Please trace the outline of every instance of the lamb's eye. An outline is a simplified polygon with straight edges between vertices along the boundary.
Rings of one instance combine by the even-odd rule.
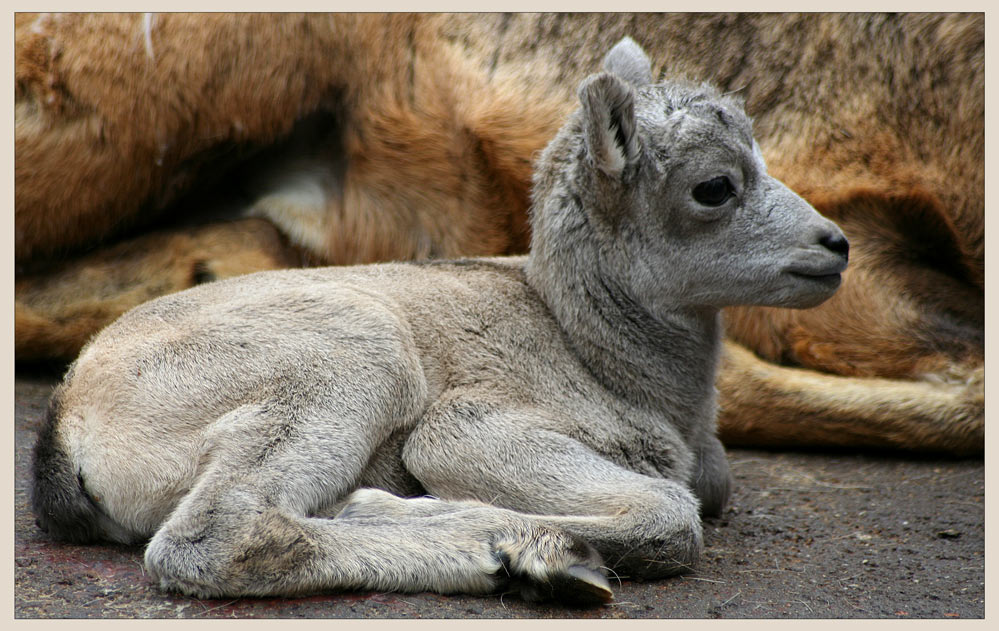
[[[696,201],[706,206],[715,207],[722,205],[733,195],[734,189],[728,177],[724,176],[720,176],[698,184],[693,188],[692,195]]]

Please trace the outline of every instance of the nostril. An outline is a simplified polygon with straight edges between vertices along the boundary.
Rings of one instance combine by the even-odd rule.
[[[841,234],[834,234],[830,233],[821,237],[819,243],[828,249],[848,259],[849,244],[846,238]]]

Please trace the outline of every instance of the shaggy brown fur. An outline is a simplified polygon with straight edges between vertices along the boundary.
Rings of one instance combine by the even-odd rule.
[[[946,15],[290,15],[16,15],[15,229],[17,265],[15,341],[17,358],[72,357],[90,334],[138,302],[209,279],[281,266],[521,252],[528,242],[526,219],[531,161],[575,104],[574,86],[623,35],[630,35],[651,54],[656,72],[705,79],[743,95],[771,172],[842,227],[851,241],[851,263],[837,296],[815,310],[747,308],[728,311],[729,359],[720,379],[723,438],[730,444],[865,446],[980,454],[984,443],[984,17],[980,14]],[[220,220],[221,206],[268,220]],[[162,226],[180,215],[210,222],[207,226]]]

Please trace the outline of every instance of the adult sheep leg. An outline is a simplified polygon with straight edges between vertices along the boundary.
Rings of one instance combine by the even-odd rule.
[[[44,269],[18,275],[15,286],[14,338],[16,359],[30,361],[56,358],[69,361],[76,357],[88,339],[130,309],[148,300],[210,281],[258,271],[303,265],[307,258],[288,243],[270,222],[256,217],[153,232]]]
[[[956,383],[851,377],[825,374],[804,368],[780,366],[764,360],[739,345],[728,341],[718,383],[720,397],[719,434],[727,445],[798,446],[830,446],[856,448],[888,448],[941,451],[961,456],[972,456],[981,452],[985,430],[984,407],[984,366],[970,372],[965,382]]]

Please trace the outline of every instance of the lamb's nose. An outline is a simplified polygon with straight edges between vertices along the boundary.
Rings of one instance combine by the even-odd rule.
[[[829,250],[840,255],[845,259],[848,259],[849,243],[843,234],[839,232],[831,232],[822,236],[819,241],[820,244]]]

